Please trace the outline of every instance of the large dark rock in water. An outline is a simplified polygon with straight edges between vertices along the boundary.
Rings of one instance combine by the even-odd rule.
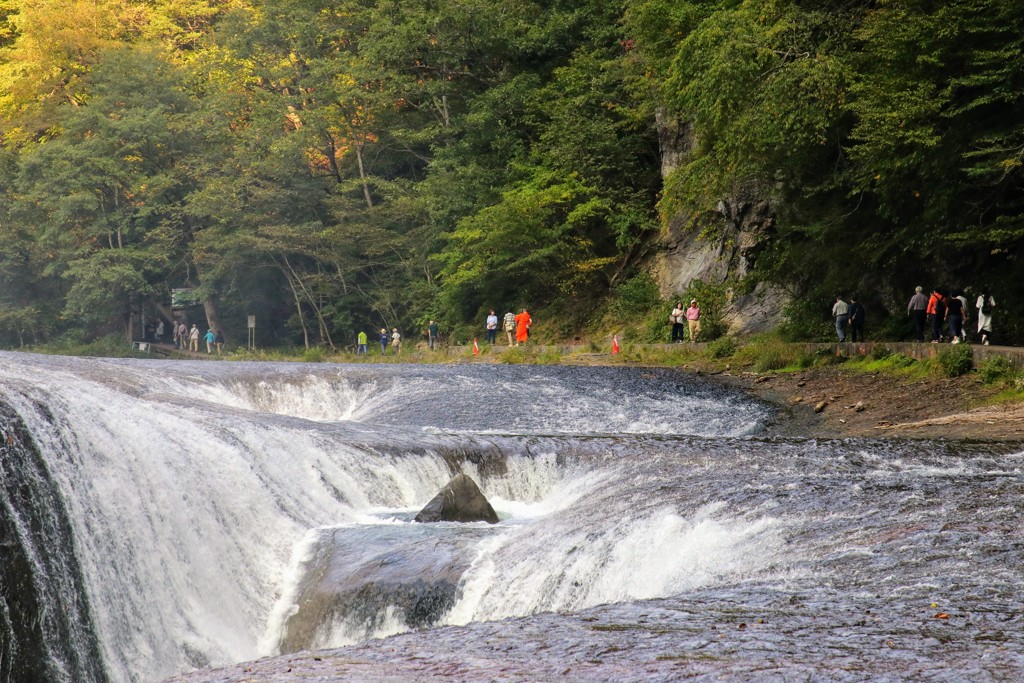
[[[485,521],[495,525],[499,520],[496,513],[477,485],[469,476],[459,473],[415,516],[415,522],[438,522],[442,521],[465,522]]]
[[[302,569],[303,576],[297,587],[293,611],[286,619],[279,643],[280,653],[335,647],[404,629],[424,628],[437,623],[456,603],[461,579],[479,552],[479,542],[493,533],[490,528],[476,525],[460,527],[410,524],[384,524],[341,528],[324,532]]]

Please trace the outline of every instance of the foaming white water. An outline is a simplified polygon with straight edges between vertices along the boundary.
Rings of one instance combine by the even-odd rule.
[[[479,554],[464,581],[462,599],[451,609],[444,623],[458,624],[532,614],[545,611],[576,610],[601,604],[670,596],[699,587],[751,577],[780,561],[783,523],[772,517],[746,519],[730,516],[721,504],[706,506],[685,516],[673,509],[664,507],[623,515],[616,521],[603,516],[590,525],[579,518],[597,512],[587,504],[580,509],[555,512],[541,524],[527,524],[482,543]]]
[[[778,525],[772,520],[731,518],[725,510],[690,510],[649,502],[650,484],[608,465],[566,465],[555,450],[568,440],[524,437],[502,441],[479,435],[504,424],[508,433],[596,433],[643,431],[658,433],[743,433],[756,423],[758,411],[736,412],[727,400],[680,396],[670,390],[626,397],[607,377],[583,386],[520,370],[511,378],[453,374],[433,367],[405,379],[404,369],[344,369],[214,363],[98,361],[6,355],[0,369],[0,393],[26,421],[66,500],[92,617],[106,669],[113,681],[154,680],[196,667],[237,662],[272,653],[295,606],[296,590],[319,529],[406,522],[378,518],[390,514],[404,518],[435,495],[451,476],[449,445],[485,455],[514,439],[519,457],[469,458],[461,468],[479,482],[503,520],[497,534],[478,543],[461,599],[447,619],[454,623],[666,595],[712,580],[717,572],[734,577],[767,565],[773,558]],[[338,622],[316,644],[338,645],[366,637],[366,627]],[[377,637],[402,628],[396,613],[385,613],[375,620]],[[442,424],[438,434],[424,434],[423,426]]]
[[[146,368],[159,391],[145,392],[132,371],[119,374],[117,367],[99,372],[88,361],[25,357],[0,369],[0,391],[26,423],[66,499],[93,620],[108,674],[115,681],[155,680],[198,666],[225,664],[260,657],[271,612],[288,580],[294,548],[312,527],[365,521],[364,510],[375,508],[409,508],[426,503],[451,476],[443,459],[422,448],[404,454],[401,446],[372,452],[350,445],[352,432],[341,429],[310,429],[307,423],[254,414],[250,419],[166,392],[167,381],[150,364]]]
[[[243,409],[294,416],[317,421],[364,421],[375,413],[375,406],[382,397],[381,392],[376,383],[371,381],[358,385],[338,376],[327,377],[310,374],[303,377],[282,381],[231,382],[211,384],[204,397],[206,400]]]

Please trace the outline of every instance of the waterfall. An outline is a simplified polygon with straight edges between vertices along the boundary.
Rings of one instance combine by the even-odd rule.
[[[354,367],[77,359],[1,353],[0,402],[4,439],[2,542],[16,560],[4,583],[2,660],[57,681],[146,681],[201,667],[243,661],[274,653],[298,630],[296,596],[317,587],[309,570],[334,571],[353,582],[382,558],[414,575],[438,562],[450,571],[449,582],[409,589],[400,576],[366,577],[349,587],[363,603],[324,601],[308,635],[312,646],[331,646],[446,619],[453,623],[662,595],[705,580],[732,560],[744,572],[770,564],[780,527],[771,517],[731,518],[712,505],[683,516],[649,492],[674,475],[632,472],[614,434],[742,434],[757,430],[765,409],[655,373],[623,387],[635,374],[523,368]],[[495,529],[425,528],[408,520],[458,470],[476,477],[503,519]],[[13,577],[32,587],[42,637],[35,652],[24,628],[30,617],[11,613]],[[704,559],[689,565],[671,562],[681,547]],[[629,574],[637,553],[644,557],[645,573]]]

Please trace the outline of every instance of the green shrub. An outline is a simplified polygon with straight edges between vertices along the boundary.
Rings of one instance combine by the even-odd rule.
[[[302,360],[305,362],[317,363],[324,362],[326,355],[322,347],[313,347],[305,350],[302,356]]]
[[[649,274],[643,273],[627,280],[616,286],[614,290],[614,297],[611,304],[612,313],[620,320],[635,320],[646,315],[656,309],[663,308],[665,304],[661,299],[657,284]],[[671,305],[662,318],[667,321]]]
[[[824,317],[831,308],[833,303],[828,303],[828,307],[822,313],[822,307],[813,305],[815,301],[799,297],[785,306],[783,310],[783,321],[776,329],[781,338],[787,341],[832,342],[836,340],[834,323]]]
[[[507,364],[522,364],[526,362],[527,358],[527,354],[519,347],[514,347],[508,349],[499,356],[500,362]]]
[[[633,340],[639,343],[648,343],[652,344],[663,343],[669,343],[671,336],[672,325],[668,323],[668,316],[671,309],[671,304],[667,310],[663,307],[659,310],[651,312],[642,322]]]
[[[738,344],[734,337],[724,336],[708,344],[707,351],[710,358],[715,359],[722,359],[730,357],[735,353],[738,347]]]
[[[718,284],[705,282],[701,280],[691,280],[682,294],[677,300],[683,304],[684,311],[688,307],[691,300],[696,299],[700,310],[700,318],[701,328],[697,341],[709,342],[719,338],[726,333],[727,327],[723,318],[724,311],[729,302],[729,287],[727,283]],[[677,301],[673,299],[672,306]]]
[[[874,360],[883,360],[894,354],[888,347],[881,345],[877,345],[872,348],[870,355]]]
[[[896,353],[886,358],[887,362],[896,368],[905,368],[914,365],[917,361],[913,358],[904,354]]]
[[[538,355],[536,360],[538,364],[551,365],[555,365],[560,364],[562,357],[558,351],[552,350],[546,350]]]
[[[954,346],[941,352],[937,357],[938,365],[944,375],[948,377],[957,377],[970,372],[973,367],[973,354],[969,345],[965,345]]]
[[[979,376],[983,383],[990,384],[1007,379],[1013,374],[1013,365],[1010,360],[1002,356],[995,356],[986,360],[979,369]]]
[[[736,352],[737,358],[741,361],[753,366],[756,371],[761,372],[780,370],[787,368],[806,368],[814,364],[815,357],[798,346],[787,343],[776,337],[761,336],[756,338]]]

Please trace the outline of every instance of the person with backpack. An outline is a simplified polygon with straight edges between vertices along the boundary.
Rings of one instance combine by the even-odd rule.
[[[976,307],[978,311],[978,331],[983,345],[989,345],[992,332],[992,316],[995,305],[995,301],[991,296],[987,287],[983,288],[976,302]]]
[[[509,347],[513,346],[513,335],[516,326],[515,319],[515,315],[511,310],[504,315],[503,322],[503,328],[507,335]]]
[[[939,288],[935,288],[930,296],[927,311],[931,329],[931,343],[939,343],[941,339],[943,325],[945,318],[946,306],[944,294]]]

